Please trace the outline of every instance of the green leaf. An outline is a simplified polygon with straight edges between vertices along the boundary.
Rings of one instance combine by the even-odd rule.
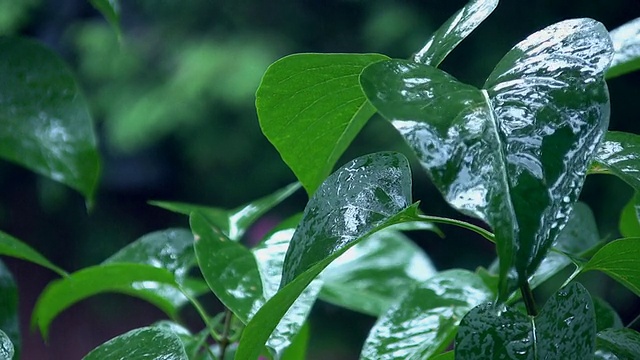
[[[619,230],[623,237],[640,237],[640,194],[636,191],[634,195],[628,202],[623,209],[620,217],[619,226]]]
[[[304,325],[299,332],[292,341],[291,345],[285,350],[280,360],[304,360],[308,357],[306,356],[310,333],[310,327],[308,322],[304,324]]]
[[[323,285],[320,295],[321,299],[339,306],[375,316],[382,315],[391,305],[397,301],[399,295],[412,288],[415,284],[425,281],[435,274],[436,270],[431,261],[421,249],[400,232],[389,229],[385,229],[372,235],[348,250],[325,269],[320,275]]]
[[[567,220],[573,203],[577,200],[587,168],[608,125],[609,99],[603,76],[613,52],[607,31],[602,24],[590,19],[579,19],[560,22],[531,35],[508,52],[489,77],[483,91],[459,82],[451,76],[433,67],[402,60],[381,61],[368,66],[361,74],[361,84],[368,99],[384,117],[391,121],[413,149],[435,184],[454,208],[487,222],[494,228],[500,261],[501,299],[508,293],[507,275],[514,266],[520,282],[524,282],[536,269]]]
[[[290,167],[309,195],[313,194],[317,188],[329,174],[342,154],[375,111],[368,103],[361,91],[358,81],[358,77],[363,68],[370,64],[388,58],[378,54],[294,54],[278,60],[267,69],[256,95],[256,106],[261,128],[264,134],[279,152],[286,164]]]
[[[100,11],[110,24],[117,34],[118,38],[121,38],[120,17],[120,5],[118,0],[90,0],[90,2],[96,9]]]
[[[590,296],[586,289],[578,283],[571,283],[548,300],[538,317],[531,317],[513,309],[497,307],[489,303],[478,306],[469,312],[462,320],[456,337],[455,360],[482,359],[526,359],[530,360],[547,359],[590,359],[595,349],[596,321]]]
[[[293,183],[282,189],[262,198],[232,210],[228,210],[212,207],[175,202],[155,201],[148,202],[151,204],[168,210],[190,216],[192,212],[197,211],[218,228],[222,230],[230,239],[237,241],[241,238],[249,227],[264,214],[284,200],[300,188],[300,183]]]
[[[446,349],[455,336],[458,324],[465,314],[476,306],[489,300],[493,297],[493,292],[487,287],[479,276],[466,270],[450,270],[438,274],[424,282],[416,286],[397,300],[378,320],[369,334],[361,354],[361,359],[389,360],[402,359],[418,360],[427,359]]]
[[[15,358],[20,359],[20,347],[21,343],[18,314],[18,291],[14,279],[10,272],[0,260],[0,359],[11,359],[13,355],[3,357],[2,350],[6,351],[5,356],[9,351],[9,345],[4,345],[9,341],[11,353],[15,353]],[[6,337],[3,341],[3,336]]]
[[[590,174],[612,174],[623,180],[637,191],[640,191],[640,136],[635,134],[609,131],[606,135],[605,140],[598,149],[593,163],[589,171]]]
[[[611,31],[610,35],[612,39],[615,52],[612,62],[609,69],[606,74],[607,78],[613,78],[640,69],[640,18],[637,18]]]
[[[611,328],[616,329],[622,328],[623,324],[617,312],[604,300],[598,297],[593,297],[594,310],[596,315],[596,331],[600,331]]]
[[[14,347],[12,343],[12,341],[6,333],[1,330],[0,331],[0,359],[4,359],[9,360],[14,358],[15,352]]]
[[[287,254],[282,284],[286,284],[261,308],[244,330],[235,359],[249,360],[257,358],[269,336],[282,317],[309,284],[334,260],[359,241],[381,229],[403,222],[419,220],[416,203],[410,207],[410,173],[407,160],[402,155],[393,153],[377,153],[355,159],[331,175],[316,192],[308,204],[300,224],[297,229]],[[320,244],[329,245],[331,237],[335,243],[332,249],[324,248],[327,257],[313,261],[314,254],[304,253],[304,262],[293,261],[304,244],[311,245],[304,235],[311,235]],[[317,221],[328,229],[317,227],[315,232],[311,232],[312,224]],[[364,206],[360,215],[372,215],[367,219],[355,216],[360,206]],[[397,213],[386,213],[391,208],[398,208]],[[298,240],[298,250],[291,251]],[[355,198],[350,197],[358,193],[362,194]],[[342,183],[349,180],[347,188]],[[301,275],[292,275],[302,270]],[[380,217],[373,215],[376,210]],[[293,280],[286,280],[287,275]],[[303,270],[306,263],[309,267]],[[334,222],[326,221],[331,218]],[[325,211],[324,218],[321,211]]]
[[[1,38],[0,43],[0,74],[3,84],[0,90],[0,157],[13,161],[51,179],[65,184],[82,193],[91,206],[99,175],[99,161],[92,121],[85,101],[71,72],[63,61],[52,51],[33,41],[16,38]]]
[[[635,360],[640,359],[640,333],[631,329],[608,329],[602,331],[597,334],[596,343],[596,350],[594,360]]]
[[[582,268],[582,272],[593,270],[599,270],[605,273],[625,286],[640,297],[640,238],[624,238],[610,242],[600,249]]]
[[[453,360],[455,359],[455,355],[454,351],[450,351],[443,353],[433,357],[429,360]]]
[[[498,0],[472,0],[446,21],[430,38],[425,46],[417,53],[413,57],[413,61],[427,65],[437,67],[452,50],[474,30],[491,14],[498,4]]]
[[[61,276],[65,276],[68,274],[63,270],[56,266],[35,250],[26,244],[19,240],[1,231],[0,232],[0,255],[4,255],[25,260],[39,265],[49,269],[57,273]]]
[[[175,317],[176,313],[175,306],[164,298],[156,296],[152,293],[143,291],[144,289],[155,288],[163,284],[177,286],[173,275],[166,270],[143,264],[121,264],[115,263],[89,267],[74,273],[63,279],[53,281],[44,289],[35,306],[32,316],[32,326],[38,326],[43,337],[47,338],[49,325],[58,314],[77,302],[97,294],[108,292],[117,292],[139,297],[157,306],[171,317]]]
[[[135,329],[114,338],[99,346],[83,358],[83,360],[97,360],[116,359],[139,360],[157,359],[168,360],[188,360],[188,358],[180,338],[174,333],[165,329],[156,327],[146,327],[144,328]]]

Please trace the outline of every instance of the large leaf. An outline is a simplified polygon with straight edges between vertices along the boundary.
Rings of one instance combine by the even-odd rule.
[[[368,336],[361,354],[361,359],[382,360],[416,360],[427,359],[447,348],[453,339],[460,321],[466,313],[476,306],[490,300],[493,296],[492,291],[487,287],[479,276],[466,270],[450,270],[439,274],[420,284],[401,297],[380,317]]]
[[[600,249],[582,268],[582,272],[593,270],[599,270],[607,274],[631,290],[640,297],[640,238],[624,238],[610,242]]]
[[[15,358],[20,359],[20,346],[21,342],[18,315],[18,291],[14,279],[10,272],[0,260],[0,333],[0,343],[2,343],[2,335],[6,336],[11,344],[12,352],[15,352]],[[5,357],[0,356],[0,359],[11,359],[11,356]],[[0,355],[2,355],[3,346],[0,344]]]
[[[631,329],[608,329],[598,333],[596,340],[596,350],[594,360],[635,360],[640,359],[640,333]]]
[[[607,78],[612,78],[640,69],[640,18],[637,18],[611,31],[610,35],[612,39],[615,52],[611,65],[607,73]]]
[[[384,117],[390,120],[416,152],[420,161],[448,202],[458,210],[486,221],[494,228],[500,261],[501,297],[508,293],[505,279],[510,270],[515,267],[520,283],[524,282],[535,270],[567,220],[573,203],[577,200],[588,166],[608,124],[609,112],[608,92],[603,77],[613,52],[608,33],[602,24],[590,19],[577,19],[557,23],[531,35],[507,53],[486,81],[484,91],[461,83],[453,77],[433,67],[402,60],[381,61],[368,66],[361,75],[361,84],[368,99]]]
[[[640,237],[640,194],[636,191],[632,197],[629,201],[625,206],[622,211],[619,222],[619,230],[623,237]]]
[[[452,50],[463,40],[482,22],[491,14],[498,4],[498,0],[472,0],[446,21],[430,38],[425,46],[417,53],[412,57],[415,62],[437,67]]]
[[[0,232],[0,255],[4,255],[26,260],[52,270],[62,276],[66,276],[68,274],[63,270],[56,266],[35,250],[28,245],[21,241],[1,231]]]
[[[0,359],[9,360],[13,359],[15,354],[15,350],[13,345],[12,340],[7,334],[0,329]]]
[[[91,205],[99,174],[99,162],[92,122],[87,105],[70,70],[56,54],[39,44],[29,40],[14,38],[1,38],[0,43],[0,76],[2,84],[0,92],[0,156],[26,167],[38,173],[65,184],[82,193]]]
[[[139,360],[159,359],[166,360],[189,360],[180,338],[174,333],[164,328],[152,327],[146,327],[133,330],[114,338],[99,346],[84,357],[83,360],[97,360],[116,359]]]
[[[640,191],[640,136],[635,134],[609,131],[606,135],[605,140],[598,149],[596,156],[589,172],[593,174],[611,174],[616,176],[626,182],[637,191]]]
[[[175,202],[155,201],[151,201],[150,204],[172,211],[186,215],[190,215],[192,212],[197,211],[218,228],[222,230],[230,239],[237,241],[241,238],[249,227],[257,220],[269,210],[287,198],[296,191],[300,187],[300,183],[293,183],[284,188],[264,197],[244,205],[232,210],[228,210],[212,207]]]
[[[49,325],[58,314],[77,302],[97,294],[108,292],[114,292],[128,294],[139,297],[157,306],[171,317],[175,317],[175,305],[167,301],[165,297],[156,296],[152,292],[140,291],[149,288],[155,288],[160,284],[178,286],[174,279],[174,275],[164,269],[154,267],[144,264],[127,264],[113,263],[86,268],[74,273],[63,279],[53,281],[42,292],[34,308],[32,316],[32,326],[38,326],[43,337],[47,338]]]
[[[236,358],[246,360],[257,358],[267,339],[282,317],[303,291],[323,269],[357,242],[381,229],[401,222],[418,220],[417,205],[410,206],[410,172],[406,158],[399,154],[391,153],[378,153],[357,158],[344,166],[329,177],[312,197],[293,238],[285,259],[285,266],[281,288],[258,312],[243,332]],[[312,253],[312,251],[320,251],[324,258]],[[314,247],[314,242],[325,246]],[[306,244],[308,251],[303,251]]]
[[[418,283],[427,280],[436,273],[436,269],[425,253],[408,238],[398,231],[386,229],[372,235],[348,250],[325,269],[320,275],[323,285],[320,295],[321,299],[347,308],[375,316],[381,315],[399,298],[397,297]]]
[[[596,329],[595,316],[591,299],[586,289],[578,283],[571,283],[549,299],[538,316],[532,317],[513,309],[497,307],[491,304],[481,305],[470,311],[461,322],[456,339],[455,352],[455,360],[488,359],[525,359],[529,360],[556,359],[590,359],[594,353]]]
[[[367,121],[375,112],[363,95],[358,82],[358,77],[363,68],[370,64],[388,58],[378,54],[295,54],[283,58],[275,62],[267,69],[256,95],[256,107],[262,130],[300,181],[308,194],[312,194],[332,170],[336,162]]]

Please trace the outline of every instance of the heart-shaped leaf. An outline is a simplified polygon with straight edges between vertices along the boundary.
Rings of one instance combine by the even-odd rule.
[[[437,67],[452,50],[474,30],[482,22],[491,14],[498,4],[498,0],[472,0],[466,5],[446,21],[430,38],[425,46],[417,53],[412,57],[415,62]]]
[[[623,209],[620,217],[619,226],[620,233],[625,237],[640,237],[640,193],[635,192],[634,196],[628,202]]]
[[[480,305],[469,312],[462,320],[456,337],[455,352],[455,360],[486,359],[528,359],[532,360],[545,359],[572,359],[591,358],[595,350],[596,322],[591,298],[586,289],[578,283],[571,283],[549,299],[538,316],[532,317],[513,309],[497,307],[491,304]]]
[[[615,52],[611,65],[607,73],[607,78],[612,78],[640,69],[640,18],[637,18],[611,31],[610,35],[612,39]]]
[[[626,182],[637,191],[640,191],[640,136],[635,134],[609,131],[606,135],[605,140],[598,149],[593,163],[589,171],[592,174],[611,174],[616,176]]]
[[[389,58],[378,54],[296,54],[282,58],[274,63],[268,68],[256,93],[256,106],[261,128],[264,134],[274,146],[302,184],[308,194],[312,194],[332,170],[336,162],[375,111],[368,103],[359,86],[358,77],[363,68],[372,63]]]
[[[57,273],[61,276],[65,276],[68,274],[63,270],[56,266],[38,252],[23,242],[1,231],[0,232],[0,255],[5,255],[25,260],[39,265],[49,269]]]
[[[0,76],[3,84],[0,89],[0,156],[73,188],[83,194],[91,206],[99,175],[99,161],[92,121],[85,101],[71,72],[62,60],[52,51],[33,41],[23,39],[3,37],[0,41]]]
[[[596,350],[594,358],[596,360],[635,360],[640,358],[640,333],[631,329],[607,329],[598,333],[596,340]]]
[[[0,331],[0,358],[10,360],[14,358],[15,353],[14,346],[12,342],[12,340],[6,333],[1,330]]]
[[[146,327],[133,330],[114,338],[99,346],[84,357],[83,360],[95,360],[116,359],[139,360],[157,359],[168,360],[189,360],[180,338],[174,333],[166,329],[155,327]]]
[[[369,334],[361,354],[361,359],[384,360],[415,360],[428,359],[432,356],[446,349],[453,339],[460,321],[466,313],[476,306],[489,300],[493,297],[493,292],[487,287],[479,276],[466,270],[450,270],[436,275],[409,290],[406,294],[402,295],[378,320]]]
[[[20,347],[21,343],[18,314],[18,291],[12,275],[0,260],[0,350],[0,359],[12,359],[13,353],[16,353],[16,359],[20,359]],[[3,345],[7,340],[11,347],[12,356],[2,357]],[[9,351],[9,345],[6,345],[5,354]],[[1,339],[3,334],[7,339]]]
[[[613,52],[608,33],[602,24],[590,19],[579,19],[560,22],[533,34],[508,52],[488,78],[483,91],[461,83],[451,76],[433,67],[402,60],[381,61],[368,66],[361,74],[361,84],[368,99],[384,117],[391,121],[415,151],[435,184],[454,208],[488,222],[494,228],[500,263],[500,293],[503,300],[508,292],[506,278],[511,268],[516,269],[520,283],[524,282],[535,270],[564,225],[581,189],[588,166],[608,124],[609,108],[608,92],[603,77]]]
[[[640,238],[623,238],[611,242],[602,247],[582,268],[582,272],[593,270],[599,270],[605,273],[625,286],[640,297]]]

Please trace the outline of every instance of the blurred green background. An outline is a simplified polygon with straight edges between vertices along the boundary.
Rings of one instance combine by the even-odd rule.
[[[404,59],[422,47],[430,34],[466,1],[327,0],[323,1],[212,1],[134,0],[121,2],[122,41],[104,19],[86,0],[0,0],[0,34],[34,37],[59,53],[74,71],[90,103],[100,141],[103,171],[95,208],[87,214],[82,196],[63,186],[6,162],[0,163],[0,228],[32,245],[69,272],[98,263],[124,245],[149,232],[175,226],[188,227],[186,218],[146,205],[149,199],[173,200],[231,208],[265,195],[296,180],[260,131],[254,108],[254,93],[267,66],[284,55],[299,52],[377,52]],[[442,68],[465,82],[479,86],[505,52],[530,33],[565,18],[592,17],[611,29],[640,16],[640,3],[636,0],[503,1],[492,15],[444,61]],[[19,285],[24,338],[23,359],[77,359],[103,341],[129,329],[163,318],[160,312],[135,299],[111,294],[86,301],[66,312],[54,322],[49,347],[28,330],[28,318],[38,293],[54,275],[25,262],[6,260]],[[319,302],[312,315],[312,340],[309,359],[355,359],[373,319]],[[487,266],[494,257],[491,244],[468,232],[445,227],[445,240],[430,234],[410,234],[432,257],[438,268]],[[631,195],[631,189],[615,178],[589,177],[582,196],[596,214],[602,236],[611,239],[618,237],[617,223],[620,210]],[[612,103],[611,129],[640,133],[638,118],[640,75],[636,73],[609,81]],[[340,162],[368,152],[392,149],[410,153],[389,125],[376,116],[370,121]],[[583,277],[590,290],[612,302],[628,322],[639,313],[635,297],[605,277],[591,275]],[[440,198],[419,168],[414,166],[415,198],[422,200],[422,209],[429,214],[458,217]],[[278,220],[303,209],[307,197],[301,192],[270,213],[249,235],[248,241],[254,241]],[[537,292],[542,300],[559,284],[553,284]],[[193,313],[184,316],[198,326]]]

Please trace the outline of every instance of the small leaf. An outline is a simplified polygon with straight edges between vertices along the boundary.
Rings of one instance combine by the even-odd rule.
[[[32,326],[38,326],[43,337],[47,338],[49,325],[58,314],[77,302],[97,294],[108,292],[117,292],[139,297],[157,306],[171,317],[175,317],[176,311],[174,304],[168,302],[165,298],[156,296],[149,292],[139,291],[148,288],[155,288],[163,284],[177,286],[173,275],[166,270],[142,264],[120,264],[116,263],[89,267],[74,273],[63,279],[53,281],[44,289],[35,306],[32,316]]]
[[[156,327],[146,327],[133,330],[114,338],[99,346],[83,358],[83,360],[97,360],[116,359],[139,360],[157,359],[168,360],[188,360],[182,342],[176,334],[168,330]]]
[[[619,230],[623,237],[640,237],[640,193],[635,192],[634,196],[628,202],[623,209],[620,217],[619,226]]]
[[[578,283],[571,283],[549,299],[539,315],[533,318],[513,309],[497,307],[491,304],[483,304],[470,311],[462,320],[456,337],[455,360],[486,359],[586,359],[591,358],[595,349],[596,321],[590,296],[586,289]]]
[[[15,354],[14,345],[13,347],[12,341],[6,333],[1,330],[0,331],[0,359],[7,360],[13,359]]]
[[[61,276],[66,276],[67,274],[64,270],[54,265],[42,255],[28,245],[17,239],[1,231],[0,232],[0,255],[5,255],[25,260],[39,265],[49,269],[57,273]]]
[[[96,189],[99,173],[99,161],[92,121],[87,104],[79,90],[73,75],[64,62],[52,51],[33,41],[16,38],[1,38],[0,43],[0,74],[3,84],[0,90],[0,156],[73,188],[83,194],[90,207]]]
[[[110,24],[117,34],[118,38],[121,38],[120,17],[120,5],[118,0],[90,0],[90,2],[96,9],[100,11]]]
[[[335,164],[345,150],[375,111],[368,103],[359,86],[358,77],[363,68],[370,64],[388,58],[378,54],[296,54],[282,58],[271,65],[266,71],[256,94],[256,106],[261,128],[264,134],[279,152],[286,164],[290,167],[309,195],[313,194],[317,188],[332,170]]]
[[[640,333],[631,329],[607,329],[598,333],[596,340],[596,350],[594,360],[635,360],[640,359]]]
[[[598,297],[593,297],[594,310],[596,315],[596,331],[600,331],[611,328],[616,329],[622,328],[623,324],[617,312],[604,300]]]
[[[452,50],[474,30],[491,14],[498,4],[498,0],[472,0],[446,21],[430,38],[425,46],[413,57],[413,61],[427,65],[437,67]]]
[[[592,174],[611,174],[616,176],[632,186],[636,191],[640,191],[640,136],[635,134],[609,131],[606,135],[605,140],[598,149],[592,165],[589,171]]]
[[[610,242],[600,249],[585,265],[581,271],[584,272],[591,270],[599,270],[605,273],[625,286],[640,297],[640,238],[624,238]]]
[[[11,359],[11,356],[2,357],[3,348],[6,352],[10,351],[7,344],[5,349],[3,346],[6,343],[2,339],[3,334],[11,346],[11,353],[15,353],[15,358],[20,359],[20,347],[21,343],[18,313],[18,291],[14,279],[10,272],[0,260],[0,350],[0,359]]]
[[[610,35],[612,39],[615,52],[612,62],[609,69],[606,74],[609,79],[640,69],[640,18],[637,18],[611,31]]]
[[[378,320],[369,334],[361,354],[361,359],[382,360],[408,359],[413,360],[428,359],[432,356],[446,349],[453,339],[460,321],[466,313],[476,306],[487,301],[493,296],[493,292],[487,287],[479,276],[466,270],[450,270],[438,274],[419,284],[400,297]]]

